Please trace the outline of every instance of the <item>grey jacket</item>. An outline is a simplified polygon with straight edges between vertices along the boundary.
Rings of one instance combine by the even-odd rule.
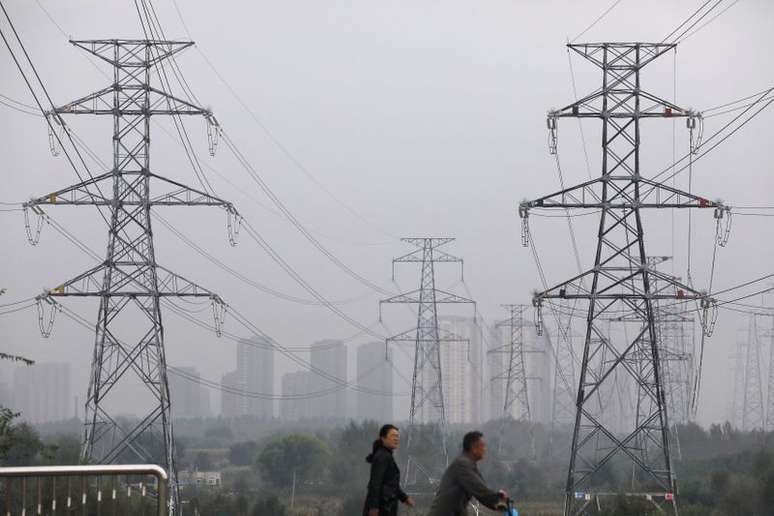
[[[428,516],[468,516],[467,506],[473,496],[481,503],[491,509],[495,509],[500,499],[500,494],[486,486],[474,460],[466,454],[462,454],[450,464],[444,473],[434,499]]]

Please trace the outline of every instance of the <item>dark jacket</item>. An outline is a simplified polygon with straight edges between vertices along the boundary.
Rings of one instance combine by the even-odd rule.
[[[481,503],[491,509],[496,509],[500,498],[499,492],[494,491],[486,486],[474,460],[468,454],[463,454],[453,461],[446,470],[443,475],[428,516],[468,516],[467,507],[470,501],[474,497]]]
[[[392,450],[385,447],[379,442],[374,444],[374,452],[365,459],[371,464],[371,469],[367,495],[362,515],[367,516],[370,510],[379,508],[379,516],[395,516],[398,512],[398,502],[405,502],[408,497],[400,487],[400,471],[393,457]]]

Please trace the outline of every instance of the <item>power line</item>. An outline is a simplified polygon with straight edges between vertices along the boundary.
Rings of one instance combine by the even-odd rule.
[[[769,100],[767,97],[768,93],[774,91],[774,86],[762,94],[757,101],[753,103],[743,111],[702,142],[694,151],[702,150],[707,144],[731,126],[755,106],[765,99],[769,101],[746,119],[739,125],[733,129],[716,143],[706,150],[702,152],[694,158],[690,151],[674,163],[649,179],[654,181],[670,171],[671,169],[675,171],[664,179],[659,182],[663,184],[692,166],[692,164],[705,156],[736,133],[765,109],[774,102],[774,96]],[[674,166],[690,158],[691,162],[675,170]],[[642,195],[646,197],[657,189],[652,187]]]
[[[696,11],[687,18],[670,33],[662,39],[661,43],[665,43],[669,40],[689,23],[704,10],[705,7],[715,0],[706,0]],[[692,28],[701,18],[697,21],[694,21],[683,34]],[[679,40],[679,36],[673,39],[676,41]],[[718,0],[716,6],[723,0]],[[709,10],[711,11],[714,7]]]
[[[295,216],[275,194],[237,147],[228,134],[224,129],[222,133],[224,141],[240,164],[253,180],[256,184],[273,203],[302,235],[330,261],[348,275],[357,281],[367,286],[382,295],[390,295],[391,293],[385,289],[377,285],[353,270],[343,262],[335,255],[324,246],[305,228]]]
[[[18,106],[4,100],[0,99],[0,104],[8,108],[16,111],[21,113],[37,117],[41,117],[40,113],[32,111]]]
[[[573,38],[571,42],[575,42],[576,41],[594,27],[623,0],[615,0],[610,6],[579,34]]]
[[[62,143],[61,139],[48,116],[45,116],[46,112],[22,66],[5,35],[0,28],[0,34],[16,66],[34,99],[37,106],[41,113],[44,117],[50,130],[62,149],[68,161],[81,182],[85,183],[78,168],[67,150]],[[2,1],[0,1],[0,7],[30,67],[52,110],[55,110],[55,106],[22,41]],[[82,165],[93,182],[94,178],[80,153],[71,138],[68,131],[65,131],[71,144]],[[97,206],[97,210],[105,223],[109,227],[109,222],[107,217],[103,212],[101,208]],[[59,124],[64,127],[64,122],[58,114],[54,113],[54,116]],[[98,185],[94,184],[95,187],[100,195],[104,197]],[[90,189],[86,187],[87,193]]]
[[[366,223],[377,228],[386,235],[394,238],[398,238],[382,228],[377,226],[337,196],[309,171],[275,135],[240,96],[232,86],[217,69],[201,48],[197,45],[196,49],[210,69],[244,110],[249,114],[251,119],[257,124],[270,140],[291,163],[328,196],[352,215],[357,220],[362,223]],[[188,37],[193,39],[176,0],[172,0],[177,14]]]
[[[228,265],[198,245],[178,229],[171,224],[164,218],[157,214],[158,221],[186,245],[215,265],[228,273],[234,277],[256,289],[280,299],[303,305],[319,306],[325,304],[320,301],[293,296],[267,286],[248,277],[241,272]],[[329,301],[333,305],[339,305],[348,304],[360,301],[369,295],[369,291],[358,296],[346,299]]]
[[[336,315],[346,322],[372,336],[381,339],[385,337],[366,327],[342,311],[328,300],[308,283],[288,262],[284,260],[253,227],[248,221],[244,221],[244,227],[247,233],[267,254],[276,263],[295,281],[318,301]]]
[[[347,387],[335,386],[328,389],[295,395],[277,395],[246,390],[228,386],[216,381],[192,375],[183,369],[167,365],[167,368],[170,373],[208,388],[235,395],[240,397],[270,400],[289,400],[312,399],[321,397],[339,391]],[[62,306],[62,311],[64,315],[88,330],[92,329],[90,323],[86,319],[67,307]],[[389,393],[386,391],[369,391],[368,394],[379,396],[388,396],[395,397],[406,395],[406,393]],[[356,381],[361,379],[382,365],[380,364],[358,375]],[[247,343],[248,339],[237,339],[238,342]]]
[[[263,335],[268,343],[270,342],[269,348],[278,350],[289,357],[295,352],[310,351],[314,349],[320,349],[319,346],[315,347],[290,347],[282,346],[245,318],[242,316],[242,324],[251,329],[253,333]],[[99,256],[87,245],[73,235],[51,217],[46,215],[46,220],[53,225],[56,230],[63,234],[67,240],[94,259],[98,261],[100,260]],[[216,328],[196,319],[167,299],[166,302],[167,306],[176,314],[201,327],[211,331],[216,331]],[[290,359],[303,367],[307,367],[310,371],[315,372],[310,364],[300,357],[294,356]],[[222,331],[223,335],[236,342],[242,342],[239,337],[223,330]],[[340,342],[344,342],[364,333],[364,331],[362,331]],[[23,300],[12,304],[22,303],[26,300]],[[251,346],[262,347],[256,345],[252,342]],[[347,381],[339,379],[339,383]],[[232,312],[235,309],[230,308]]]
[[[722,109],[748,100],[768,94],[772,89],[769,87],[746,96],[738,99],[715,106],[703,109],[702,114],[706,116],[707,113],[710,113],[719,109]]]
[[[15,313],[22,311],[27,310],[36,306],[35,302],[23,306],[11,309],[5,310],[0,311],[0,316],[7,315]]]
[[[739,0],[734,0],[731,4],[724,8],[724,9],[709,20],[697,28],[693,32],[687,33],[689,34],[683,36],[680,40],[681,43],[686,41],[689,38],[703,29],[714,21],[738,3]]]

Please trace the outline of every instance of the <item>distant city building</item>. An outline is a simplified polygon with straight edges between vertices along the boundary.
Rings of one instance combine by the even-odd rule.
[[[533,323],[525,321],[523,329],[524,342],[523,346],[529,405],[531,418],[535,422],[550,422],[551,417],[550,408],[552,394],[551,381],[553,366],[551,358],[552,354],[548,352],[551,335],[546,331],[543,336],[538,336]],[[489,346],[494,349],[502,347],[503,352],[488,354],[489,375],[502,373],[507,370],[508,358],[507,352],[510,339],[510,333],[507,319],[499,322],[500,326],[491,329]],[[489,390],[489,419],[498,419],[503,417],[505,399],[506,379],[500,378],[492,381]],[[516,417],[523,412],[523,407],[514,404],[511,408],[511,417]]]
[[[348,389],[342,387],[340,380],[347,381],[347,348],[341,340],[323,340],[314,343],[311,353],[311,364],[313,368],[330,377],[326,378],[319,373],[314,373],[311,392],[319,392],[334,389],[332,392],[316,398],[312,407],[312,417],[323,419],[346,419],[349,415],[347,411],[347,401]]]
[[[385,359],[385,342],[374,342],[361,345],[357,348],[357,376],[354,383],[366,389],[388,393],[393,393],[393,378],[391,364]],[[393,396],[380,395],[357,391],[356,396],[355,418],[360,420],[391,421],[393,417]]]
[[[12,409],[21,413],[21,419],[33,423],[42,423],[66,420],[73,417],[71,390],[71,369],[69,364],[61,363],[37,363],[33,365],[18,367],[14,372],[13,398]]]
[[[172,414],[174,418],[192,418],[207,417],[211,415],[210,406],[210,392],[199,382],[201,375],[197,369],[185,367],[187,368],[176,368],[186,377],[170,372],[168,376]]]
[[[239,395],[229,391],[229,389],[243,389],[240,380],[239,371],[233,371],[222,375],[221,383],[224,389],[221,393],[221,417],[228,418],[237,417],[244,414],[243,400]]]
[[[246,391],[254,393],[261,393],[270,396],[274,394],[274,355],[271,341],[264,337],[255,337],[240,340],[237,349],[237,371],[239,375],[239,381]],[[251,415],[266,419],[274,418],[274,403],[272,399],[265,399],[255,396],[243,397],[243,410],[245,415]]]
[[[221,383],[228,389],[249,393],[258,393],[254,395],[249,395],[224,391],[221,396],[221,416],[226,417],[236,417],[250,415],[265,419],[270,419],[274,417],[274,403],[272,399],[267,399],[257,394],[264,395],[269,398],[274,394],[274,359],[272,345],[268,339],[256,336],[248,339],[240,339],[237,346],[236,355],[236,369],[224,375]]]
[[[282,380],[282,394],[283,398],[280,402],[280,419],[287,421],[296,421],[313,417],[313,411],[312,407],[316,400],[302,397],[312,392],[313,382],[313,373],[308,371],[298,371],[283,375]],[[294,398],[292,397],[303,396],[300,398]]]
[[[482,330],[473,317],[449,316],[438,317],[440,329],[469,341],[469,343],[457,342],[441,343],[441,361],[446,418],[449,423],[479,423],[483,420],[482,408],[484,404],[482,397],[484,389],[484,352],[482,344]]]

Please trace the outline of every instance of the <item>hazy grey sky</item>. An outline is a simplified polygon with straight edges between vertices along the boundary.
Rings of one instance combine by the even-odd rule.
[[[348,210],[306,177],[237,103],[195,48],[178,58],[189,82],[286,205],[335,254],[362,275],[390,290],[390,260],[407,249],[397,241],[400,236],[449,235],[459,239],[449,251],[465,259],[465,279],[483,314],[490,320],[500,317],[500,303],[527,302],[540,283],[530,251],[520,246],[516,203],[559,189],[555,164],[546,147],[545,111],[574,101],[565,41],[582,31],[611,3],[607,1],[297,1],[209,2],[177,0],[193,40],[270,131]],[[644,73],[643,87],[681,104],[701,110],[774,86],[774,3],[764,0],[743,0]],[[203,161],[219,172],[208,174],[219,195],[229,199],[294,267],[329,299],[360,298],[341,309],[365,324],[375,323],[379,296],[336,269],[272,209],[269,202],[223,146],[215,158],[208,157],[204,121],[191,120],[186,124]],[[158,262],[213,290],[285,345],[307,345],[317,339],[350,336],[357,331],[324,308],[298,305],[255,291],[194,254],[160,224],[155,225]],[[693,190],[735,205],[770,205],[773,182],[770,154],[774,113],[768,110],[694,167]],[[21,213],[1,212],[0,285],[9,289],[2,302],[30,297],[90,267],[90,259],[47,227],[37,248],[26,244]],[[3,172],[0,202],[15,202],[71,184],[78,180],[64,159],[49,156],[44,121],[0,106]],[[35,1],[9,0],[6,4],[55,102],[61,105],[107,84],[81,51],[71,47]],[[237,248],[228,248],[223,212],[204,208],[160,209],[161,214],[210,252],[250,277],[288,294],[309,297],[245,235]],[[34,310],[0,317],[3,349],[41,360],[70,360],[76,377],[75,392],[84,393],[94,336],[61,317],[50,340],[40,338]],[[659,41],[699,6],[699,1],[623,1],[582,40]],[[132,1],[40,0],[59,25],[75,39],[141,36]],[[736,217],[729,247],[720,250],[714,286],[720,289],[770,272],[774,254],[768,218]],[[732,353],[743,315],[722,311],[715,336],[708,341],[700,422],[726,419],[733,385]],[[189,326],[168,311],[165,320],[169,363],[197,368],[213,380],[234,366],[235,344]],[[564,219],[534,219],[532,229],[550,283],[560,282],[576,271]],[[675,273],[686,272],[685,217],[676,217],[674,240],[668,213],[645,222],[651,255],[675,255]],[[152,169],[193,186],[197,185],[180,146],[156,125],[153,129]],[[103,223],[90,208],[50,208],[51,215],[102,255],[107,237]],[[661,171],[672,159],[672,123],[655,120],[644,129],[643,165],[646,176]],[[577,123],[566,119],[559,127],[560,156],[568,185],[588,178]],[[699,287],[707,284],[714,225],[711,212],[695,214],[694,280]],[[71,121],[75,131],[106,159],[110,157],[110,121],[85,117]],[[0,94],[30,103],[31,98],[4,48],[0,52]],[[599,71],[575,56],[572,60],[580,95],[598,87]],[[155,1],[168,37],[187,38],[170,0]],[[593,221],[579,220],[576,227],[585,267],[590,265],[595,241]],[[593,175],[598,176],[600,125],[592,121],[584,126]],[[411,327],[407,312],[395,308],[384,317],[393,332]],[[419,270],[406,266],[396,274],[401,289],[415,288]],[[97,300],[66,302],[91,320],[96,315]],[[677,122],[677,155],[685,151],[688,132]],[[708,119],[704,133],[710,134],[728,118]],[[451,271],[439,274],[439,285],[451,285],[456,279]],[[292,369],[284,360],[278,372]],[[241,332],[231,319],[228,328]]]

